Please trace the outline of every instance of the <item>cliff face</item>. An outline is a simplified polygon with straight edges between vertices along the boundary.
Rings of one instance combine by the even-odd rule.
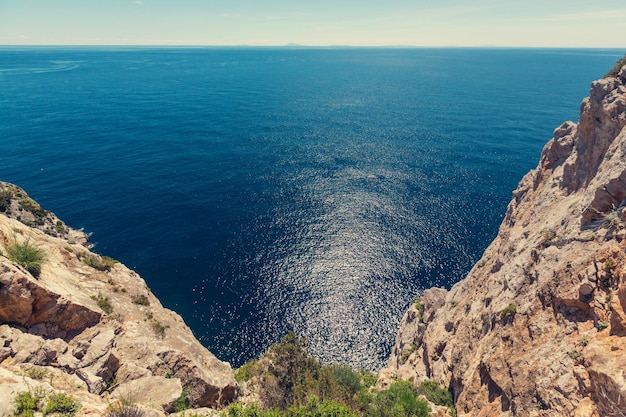
[[[452,389],[459,416],[626,416],[626,207],[626,65],[616,77],[609,77],[592,83],[590,96],[582,102],[579,123],[566,122],[555,130],[554,137],[544,148],[538,167],[525,176],[514,193],[498,235],[465,279],[449,290],[433,289],[425,291],[420,301],[422,307],[412,306],[404,316],[387,369],[382,372],[382,382],[394,375],[404,379],[433,379]]]
[[[182,397],[193,407],[219,407],[235,400],[238,388],[229,365],[220,361],[198,342],[179,315],[164,308],[150,291],[141,277],[121,264],[90,252],[85,234],[68,228],[52,214],[42,209],[19,188],[8,183],[0,183],[0,250],[4,256],[0,256],[0,416],[12,414],[15,395],[22,391],[43,392],[61,391],[73,395],[83,406],[78,415],[103,415],[108,406],[119,401],[128,401],[151,410],[154,416],[173,411],[174,403]],[[26,268],[9,259],[10,247],[16,244],[41,250],[45,258],[40,268]]]

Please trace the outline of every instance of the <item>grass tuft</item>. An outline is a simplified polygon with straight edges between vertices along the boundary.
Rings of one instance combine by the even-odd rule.
[[[12,261],[20,265],[35,277],[38,277],[41,271],[41,266],[45,258],[45,254],[44,250],[33,245],[28,238],[24,243],[18,243],[14,238],[13,242],[9,243],[6,247],[7,258]]]

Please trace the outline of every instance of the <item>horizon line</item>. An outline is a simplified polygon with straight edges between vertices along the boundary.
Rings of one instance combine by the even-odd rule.
[[[299,49],[391,49],[497,49],[593,49],[618,50],[622,49],[626,50],[626,46],[621,47],[609,46],[533,46],[507,45],[344,45],[340,44],[334,45],[310,45],[293,43],[256,45],[252,44],[224,44],[220,45],[214,44],[139,44],[71,44],[0,44],[0,48],[37,47],[41,48],[46,47],[116,47],[143,48],[276,48]]]

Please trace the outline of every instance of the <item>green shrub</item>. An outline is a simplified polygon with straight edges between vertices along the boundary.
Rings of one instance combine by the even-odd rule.
[[[38,218],[42,218],[46,215],[46,211],[42,209],[40,205],[30,198],[26,197],[19,200],[19,207],[23,210],[27,211],[31,213]]]
[[[415,417],[426,417],[430,416],[431,409],[426,403],[418,398],[418,393],[409,382],[403,381],[395,381],[387,390],[379,392],[374,398],[370,410],[365,414],[378,417],[404,417],[408,416]]]
[[[9,209],[13,197],[13,193],[9,190],[2,190],[4,191],[0,191],[0,212],[5,212]]]
[[[152,320],[151,323],[151,327],[154,332],[156,336],[162,339],[165,338],[165,332],[169,327],[169,325],[165,325],[160,322],[156,320]]]
[[[58,414],[64,416],[74,416],[81,407],[81,405],[71,396],[64,393],[53,393],[48,397],[46,405],[43,411],[44,416],[51,414]]]
[[[509,317],[513,317],[517,314],[517,309],[516,305],[511,303],[500,312],[500,316],[503,320]]]
[[[38,380],[42,380],[47,374],[48,373],[46,369],[41,367],[40,367],[35,366],[31,368],[26,372],[27,376],[33,379]]]
[[[418,297],[414,303],[415,307],[416,308],[419,322],[423,322],[423,307],[421,303],[421,297]]]
[[[434,404],[447,407],[454,411],[454,404],[453,400],[452,395],[449,390],[442,387],[434,381],[428,380],[424,380],[421,384],[417,391],[420,394],[425,396],[428,400]]]
[[[326,400],[320,401],[317,396],[312,396],[305,405],[297,407],[290,407],[287,411],[286,415],[289,417],[320,417],[324,416],[341,417],[358,417],[359,415],[356,410],[352,409],[341,403]]]
[[[192,404],[189,398],[188,399],[188,395],[191,389],[191,387],[185,387],[181,393],[178,399],[174,402],[173,407],[174,412],[179,412],[192,408]]]
[[[55,228],[56,232],[61,233],[62,233],[65,231],[65,227],[64,223],[60,220],[57,220],[56,225],[55,223]]]
[[[257,360],[251,360],[243,365],[235,371],[234,375],[237,382],[244,382],[249,380],[253,376],[259,375],[261,371]]]
[[[92,255],[88,254],[80,257],[85,264],[93,268],[103,272],[112,270],[112,268],[118,261],[107,256]]]
[[[244,406],[240,404],[234,403],[228,407],[223,414],[228,417],[284,417],[285,413],[275,409],[265,410],[261,410],[258,406],[254,405],[250,406]]]
[[[149,300],[148,300],[147,296],[143,295],[137,295],[131,297],[133,303],[138,305],[149,306],[150,304]]]
[[[18,243],[14,238],[13,242],[9,243],[6,247],[7,258],[12,261],[20,265],[35,277],[38,277],[41,271],[41,265],[45,259],[45,254],[44,250],[31,244],[29,239],[22,243]]]
[[[93,295],[90,298],[97,302],[97,305],[107,314],[111,314],[113,311],[113,307],[108,298],[109,297],[104,297],[100,295],[97,296]]]
[[[124,404],[122,405],[110,406],[105,417],[145,417],[145,411],[135,405],[130,405]]]
[[[611,77],[617,77],[619,74],[619,72],[624,65],[626,65],[626,55],[625,57],[619,60],[614,66],[604,77],[604,78]]]
[[[25,391],[19,393],[16,397],[14,402],[15,408],[15,416],[20,417],[32,417],[35,411],[39,409],[39,402],[41,399],[41,397],[37,395],[33,395],[31,392]]]

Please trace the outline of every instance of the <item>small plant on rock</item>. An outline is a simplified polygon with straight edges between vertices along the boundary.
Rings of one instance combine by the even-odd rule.
[[[421,322],[423,322],[423,306],[421,303],[421,297],[419,297],[415,300],[414,304],[417,311],[418,319]]]
[[[137,295],[131,297],[133,303],[139,305],[148,306],[151,304],[150,303],[146,295]]]
[[[81,407],[81,404],[76,401],[72,396],[64,393],[53,393],[48,397],[46,405],[43,411],[43,415],[46,416],[50,414],[58,414],[64,416],[74,416],[78,411]]]
[[[91,267],[100,271],[107,272],[111,270],[112,268],[118,261],[114,259],[107,256],[103,256],[87,254],[80,257],[85,264]]]
[[[41,271],[41,266],[45,258],[45,254],[44,250],[33,245],[28,238],[23,244],[16,241],[18,240],[14,239],[6,247],[7,258],[12,261],[20,265],[35,277],[38,277]]]
[[[108,298],[109,297],[104,297],[100,295],[97,296],[93,295],[90,298],[97,302],[97,304],[105,313],[110,314],[113,312],[113,307]]]
[[[597,331],[601,331],[609,327],[609,323],[606,321],[600,321],[596,324],[596,328],[599,330]]]
[[[15,417],[33,417],[35,411],[39,410],[39,403],[42,397],[36,394],[32,394],[32,393],[28,391],[24,391],[19,393],[15,398],[14,402],[15,410]]]
[[[134,404],[117,404],[115,405],[110,405],[106,414],[105,417],[144,417],[146,412]]]
[[[158,321],[153,319],[151,322],[151,326],[156,336],[162,339],[165,338],[165,332],[169,327],[169,325],[165,325],[162,323]]]
[[[175,412],[179,412],[192,408],[192,404],[190,398],[189,400],[188,396],[191,390],[191,386],[190,388],[189,386],[184,388],[179,397],[174,403],[173,408]]]
[[[500,316],[503,320],[510,317],[514,317],[516,315],[517,311],[517,307],[516,305],[511,303],[500,312]]]
[[[46,377],[47,373],[48,373],[46,369],[41,367],[35,366],[27,370],[26,375],[29,377],[36,380],[41,380]]]

